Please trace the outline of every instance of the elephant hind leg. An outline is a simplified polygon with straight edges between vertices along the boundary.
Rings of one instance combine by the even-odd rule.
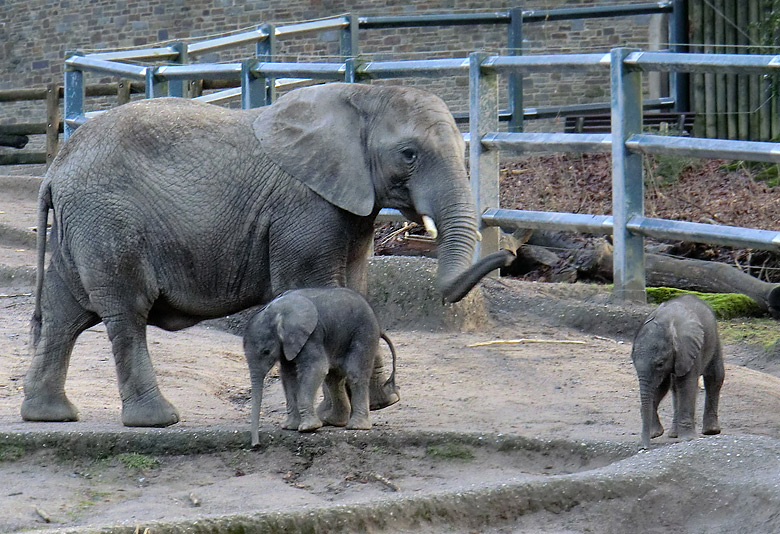
[[[702,433],[706,435],[715,435],[721,432],[718,416],[718,409],[720,392],[725,376],[725,371],[722,358],[715,358],[704,371],[705,399]]]
[[[27,421],[78,421],[78,411],[66,396],[64,388],[71,354],[77,338],[83,331],[99,322],[99,317],[94,313],[82,307],[72,295],[55,269],[49,268],[46,274],[42,291],[42,315],[32,317],[31,338],[32,362],[25,379],[24,388],[25,397],[21,409],[22,418]]]
[[[332,426],[342,427],[346,426],[349,420],[351,407],[346,388],[346,379],[344,375],[335,370],[331,369],[326,376],[323,385],[323,394],[327,396],[327,401],[323,400],[317,408],[317,414],[324,424]]]
[[[172,404],[160,393],[147,346],[146,335],[146,319],[133,314],[127,313],[103,318],[112,344],[122,405],[122,424],[131,427],[163,427],[178,423],[179,414]]]

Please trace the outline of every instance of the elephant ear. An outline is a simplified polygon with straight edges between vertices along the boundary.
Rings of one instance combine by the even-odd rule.
[[[287,360],[291,361],[298,355],[318,324],[318,312],[311,300],[299,295],[285,295],[283,301],[283,305],[276,318],[277,334],[281,343],[284,355]]]
[[[674,374],[677,376],[683,376],[690,372],[696,359],[701,353],[704,341],[704,329],[702,324],[696,319],[689,317],[679,318],[670,324],[670,332],[675,353],[674,366]]]
[[[365,123],[363,116],[350,97],[352,93],[360,89],[352,84],[328,84],[299,89],[289,93],[261,112],[253,124],[254,132],[263,150],[274,163],[334,205],[359,216],[369,215],[374,209],[375,195],[365,148]]]

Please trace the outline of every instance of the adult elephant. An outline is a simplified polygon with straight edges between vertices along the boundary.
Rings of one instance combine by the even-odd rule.
[[[459,301],[486,273],[512,260],[511,252],[499,252],[471,265],[477,233],[474,205],[464,167],[464,143],[445,104],[435,96],[417,89],[349,84],[329,84],[293,91],[265,109],[233,110],[182,99],[161,98],[120,106],[84,124],[66,143],[44,178],[39,195],[38,288],[31,330],[34,355],[26,377],[21,415],[27,421],[75,421],[79,413],[65,395],[64,385],[71,351],[79,333],[102,320],[112,343],[122,404],[122,422],[128,426],[165,426],[178,422],[178,412],[160,393],[147,348],[146,325],[176,330],[266,302],[291,287],[348,286],[365,292],[367,263],[376,215],[382,207],[396,208],[439,234],[438,286],[446,302]],[[43,276],[48,210],[53,209],[51,263]],[[371,380],[379,391],[384,380],[380,361]]]

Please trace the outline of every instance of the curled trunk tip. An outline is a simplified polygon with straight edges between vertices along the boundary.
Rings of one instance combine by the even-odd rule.
[[[449,278],[444,277],[440,277],[439,284],[439,288],[445,303],[454,303],[459,301],[466,296],[471,289],[486,275],[492,271],[504,267],[509,266],[516,258],[515,254],[508,250],[502,249],[483,258],[464,271]]]

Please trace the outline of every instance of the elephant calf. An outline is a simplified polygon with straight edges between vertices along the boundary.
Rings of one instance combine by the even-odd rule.
[[[272,301],[249,321],[244,339],[244,348],[250,372],[252,397],[251,429],[253,446],[259,444],[258,430],[264,378],[273,365],[278,361],[286,400],[287,416],[282,428],[310,433],[325,424],[353,429],[370,429],[369,409],[378,409],[396,403],[400,398],[395,383],[395,350],[390,340],[381,330],[371,307],[360,294],[350,289],[335,288],[289,290]],[[393,371],[377,396],[369,387],[377,356],[380,336],[388,343],[393,357]],[[323,382],[330,394],[315,413],[313,406],[315,394]],[[370,403],[371,398],[388,399],[380,406]]]
[[[657,414],[658,405],[671,387],[673,396],[674,418],[668,437],[690,439],[696,437],[694,417],[699,375],[703,375],[706,395],[703,419],[703,434],[708,435],[719,434],[718,409],[720,391],[725,375],[721,346],[714,313],[706,303],[692,295],[684,295],[664,303],[651,313],[636,334],[632,351],[632,359],[638,376],[640,389],[642,426],[641,442],[643,448],[648,448],[651,439],[662,435],[664,431]]]

